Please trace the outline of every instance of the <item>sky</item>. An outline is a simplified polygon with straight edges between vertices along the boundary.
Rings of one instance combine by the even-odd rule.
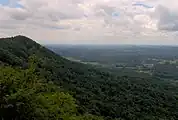
[[[178,45],[178,4],[177,0],[0,0],[0,37],[5,37],[19,35],[24,35],[44,44],[151,44]]]

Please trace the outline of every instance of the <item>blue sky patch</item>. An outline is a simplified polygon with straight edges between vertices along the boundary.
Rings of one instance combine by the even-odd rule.
[[[3,5],[8,5],[9,4],[9,0],[0,0],[0,4]]]
[[[112,15],[114,17],[119,17],[120,16],[119,12],[113,12]]]
[[[23,6],[17,3],[13,6],[15,6],[15,8],[25,8]]]
[[[154,7],[141,2],[137,2],[131,5],[136,6],[141,6],[145,8],[152,8]]]
[[[19,4],[18,4],[17,0],[13,0],[16,1],[12,4],[10,4],[10,0],[0,0],[0,4],[4,6],[7,6],[15,8],[23,8],[23,6]]]

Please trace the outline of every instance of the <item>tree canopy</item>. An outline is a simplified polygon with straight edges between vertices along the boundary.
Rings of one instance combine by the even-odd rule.
[[[142,119],[149,120],[156,120],[160,119],[171,120],[178,118],[178,99],[177,95],[178,91],[178,86],[176,82],[173,83],[168,81],[162,80],[155,78],[122,76],[110,73],[105,70],[93,68],[92,66],[70,61],[58,55],[35,42],[30,39],[23,36],[16,36],[16,37],[0,39],[0,94],[1,99],[0,104],[1,108],[0,113],[1,118],[6,119],[12,118],[23,119],[51,119],[74,120],[88,120],[113,119],[134,120]]]

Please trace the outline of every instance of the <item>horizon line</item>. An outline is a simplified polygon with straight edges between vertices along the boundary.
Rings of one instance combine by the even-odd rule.
[[[60,45],[75,46],[173,46],[178,47],[177,43],[176,45],[174,44],[85,44],[87,43],[79,44],[75,44],[69,43],[71,44],[67,43],[60,43],[56,44],[41,44],[46,46],[47,45],[59,46],[57,45],[61,46]]]

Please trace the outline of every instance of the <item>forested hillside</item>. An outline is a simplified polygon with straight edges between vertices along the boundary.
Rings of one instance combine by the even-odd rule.
[[[121,76],[97,69],[95,69],[91,66],[78,63],[67,60],[49,50],[26,37],[22,36],[18,36],[14,37],[0,39],[0,82],[1,90],[0,113],[1,118],[5,118],[9,114],[13,115],[7,117],[16,117],[19,119],[47,119],[80,120],[97,120],[103,118],[97,116],[103,116],[104,119],[133,120],[143,119],[148,120],[156,120],[160,119],[167,120],[176,120],[178,117],[178,87],[177,82],[166,81],[155,78],[132,77],[126,76]]]
[[[35,63],[36,58],[34,57],[30,57],[29,60],[29,68],[27,69],[13,68],[9,66],[0,66],[0,80],[1,86],[0,91],[1,89],[0,96],[0,106],[1,104],[0,113],[0,119],[3,120],[60,120],[58,119],[67,120],[102,120],[102,118],[100,117],[95,116],[87,114],[83,114],[81,115],[78,111],[78,107],[75,100],[69,93],[61,91],[59,86],[54,85],[53,81],[48,81],[36,71],[36,61]]]

